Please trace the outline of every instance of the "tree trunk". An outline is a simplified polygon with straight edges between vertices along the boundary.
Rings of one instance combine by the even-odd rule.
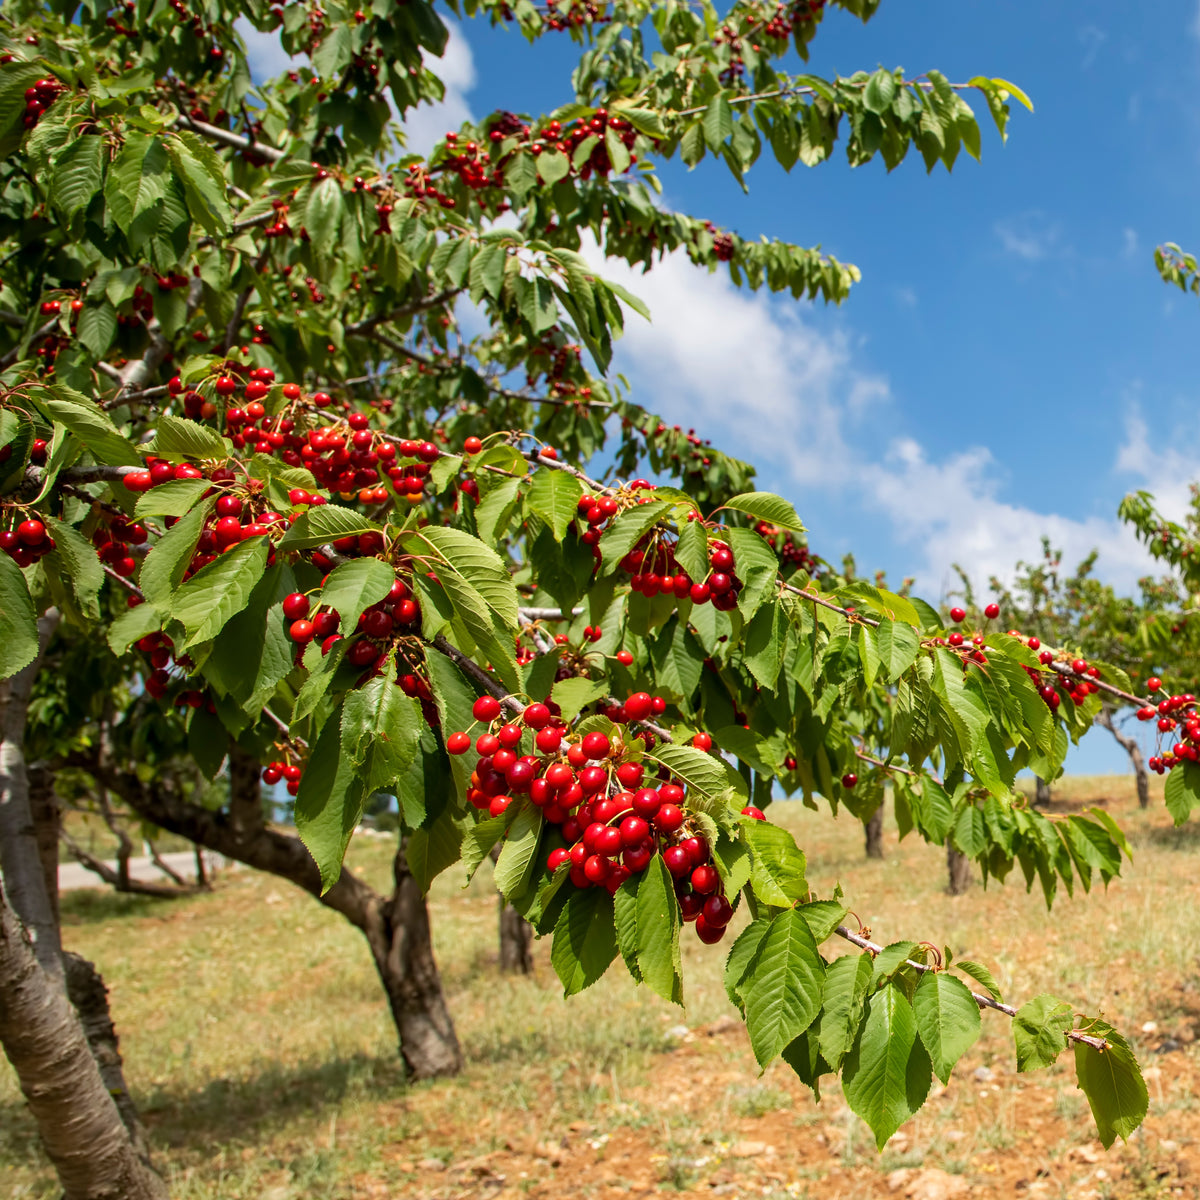
[[[396,1024],[403,1059],[414,1079],[453,1074],[462,1069],[462,1057],[433,957],[426,901],[410,872],[402,848],[398,850],[394,863],[395,888],[389,897],[382,896],[344,867],[333,887],[324,893],[316,864],[299,838],[264,825],[257,770],[231,771],[231,782],[246,787],[231,796],[230,813],[201,808],[162,788],[150,788],[132,771],[117,769],[88,753],[71,755],[70,763],[84,768],[146,820],[244,865],[276,875],[309,892],[322,904],[340,913],[366,936]]]
[[[1149,776],[1145,764],[1140,745],[1136,738],[1122,733],[1113,721],[1113,711],[1110,706],[1104,705],[1094,718],[1095,723],[1107,729],[1126,752],[1134,769],[1139,806],[1145,810],[1150,804]]]
[[[1040,777],[1035,777],[1035,789],[1034,806],[1038,808],[1046,808],[1050,806],[1051,802],[1051,793],[1049,783]]]
[[[55,925],[60,925],[58,878],[60,814],[57,796],[54,789],[54,774],[45,764],[35,763],[28,768],[30,811],[48,900]]]
[[[72,952],[63,952],[68,995],[73,1005],[107,1091],[114,1101],[135,1153],[146,1166],[150,1166],[149,1147],[141,1121],[125,1081],[118,1037],[110,1013],[107,987],[91,962]]]
[[[532,943],[532,927],[519,912],[499,896],[499,963],[501,971],[507,973],[531,974],[533,970]]]
[[[0,868],[7,898],[31,940],[38,963],[62,987],[63,972],[58,921],[47,886],[30,801],[29,781],[24,752],[26,721],[33,682],[48,643],[60,619],[57,610],[51,609],[38,621],[39,651],[33,662],[16,675],[0,682]]]
[[[63,1189],[64,1200],[163,1200],[167,1193],[163,1183],[138,1155],[81,1025],[60,984],[40,966],[12,911],[0,896],[0,1043],[13,1067]]]
[[[947,851],[948,881],[947,891],[951,895],[962,895],[970,888],[972,881],[971,863],[969,858],[955,846],[949,838],[946,843]]]
[[[393,862],[394,890],[386,902],[379,898],[368,907],[365,931],[399,1034],[400,1052],[412,1079],[424,1079],[458,1074],[464,1063],[433,955],[429,915],[425,898],[409,870],[402,839]]]
[[[883,836],[884,824],[884,806],[882,801],[879,806],[868,820],[864,824],[866,857],[882,860],[884,856]]]

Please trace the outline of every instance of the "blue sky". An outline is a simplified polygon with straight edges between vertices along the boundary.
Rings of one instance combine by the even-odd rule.
[[[859,266],[864,278],[840,310],[749,295],[673,259],[644,276],[606,269],[648,300],[654,322],[632,321],[615,365],[631,377],[639,401],[756,463],[762,484],[794,500],[817,551],[833,559],[852,549],[863,571],[916,576],[919,593],[936,602],[952,583],[949,564],[960,561],[979,582],[1039,553],[1039,537],[1048,533],[1072,560],[1100,548],[1100,575],[1128,589],[1148,562],[1114,516],[1121,496],[1146,486],[1177,511],[1196,472],[1194,349],[1200,345],[1200,302],[1163,286],[1151,261],[1155,244],[1170,240],[1200,249],[1200,8],[1195,0],[1160,0],[1148,7],[1115,2],[1018,4],[1013,0],[886,0],[869,26],[833,11],[813,45],[811,69],[826,75],[902,64],[911,74],[935,67],[957,82],[981,73],[1011,79],[1031,95],[1034,115],[1015,106],[1008,144],[1002,146],[979,101],[971,104],[986,122],[982,164],[962,156],[953,174],[927,175],[917,154],[889,176],[879,162],[852,171],[841,158],[787,175],[765,159],[751,172],[749,197],[710,159],[691,173],[676,162],[661,169],[667,203],[754,238],[762,234],[824,249]],[[418,148],[463,119],[501,108],[540,113],[568,99],[573,44],[550,36],[531,48],[515,32],[468,21],[454,38],[440,70],[450,86],[446,104],[409,122]],[[1125,757],[1102,731],[1071,762],[1076,770],[1122,769]]]

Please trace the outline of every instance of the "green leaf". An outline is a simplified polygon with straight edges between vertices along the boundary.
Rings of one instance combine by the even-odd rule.
[[[760,945],[770,928],[771,920],[765,917],[760,917],[749,924],[736,939],[728,954],[724,974],[724,985],[731,1003],[740,1008],[745,1007],[741,991],[753,965]]]
[[[869,79],[863,93],[863,105],[869,112],[879,115],[886,114],[896,95],[897,87],[895,78],[892,72],[880,68]]]
[[[153,453],[164,458],[179,460],[187,458],[201,460],[227,460],[232,446],[213,429],[199,423],[163,414],[158,418],[153,446]]]
[[[105,575],[94,546],[73,527],[48,514],[43,514],[42,518],[56,544],[56,552],[67,572],[72,591],[84,616],[98,621],[100,613],[97,597],[104,582]]]
[[[387,668],[347,694],[342,708],[341,729],[342,754],[353,765],[367,795],[377,791],[393,792],[397,781],[414,761],[424,725],[417,702],[404,694],[395,682],[394,671],[389,664]]]
[[[380,530],[380,526],[366,517],[348,508],[333,504],[328,504],[311,509],[297,519],[277,545],[279,549],[298,549],[318,546],[345,536],[356,536],[365,533]]]
[[[568,528],[577,515],[577,505],[583,493],[582,485],[575,477],[565,472],[543,467],[534,472],[526,496],[526,503],[531,510],[544,519],[551,528],[557,541],[561,542]]]
[[[675,560],[695,583],[702,581],[707,577],[710,569],[707,531],[702,521],[685,521],[681,523],[675,550]]]
[[[915,661],[920,646],[918,633],[912,626],[900,621],[881,620],[879,627],[875,631],[875,647],[879,657],[879,662],[887,682],[894,683]]]
[[[702,126],[706,143],[714,153],[718,153],[722,145],[733,133],[733,117],[730,105],[724,94],[718,94],[708,105],[702,119]]]
[[[673,505],[666,501],[652,501],[626,510],[611,521],[599,543],[603,559],[607,563],[614,563],[625,556],[639,539],[659,520],[669,512]]]
[[[668,767],[672,773],[684,781],[690,789],[707,797],[718,797],[733,787],[744,794],[746,790],[745,782],[736,770],[718,756],[707,753],[689,745],[665,744],[657,747],[649,757]]]
[[[241,543],[200,570],[178,588],[171,600],[170,615],[182,624],[189,633],[184,649],[213,638],[231,617],[245,607],[265,568],[268,546],[266,537],[255,537]]]
[[[820,944],[829,938],[847,915],[847,909],[837,901],[819,900],[800,905],[797,909],[808,923],[815,941]]]
[[[508,900],[519,898],[527,891],[534,871],[536,855],[542,832],[543,818],[541,811],[527,800],[514,800],[514,805],[519,804],[521,809],[509,830],[495,867],[494,878],[496,888]]]
[[[1068,1045],[1066,1033],[1073,1025],[1073,1009],[1071,1005],[1051,995],[1043,994],[1032,999],[1020,1008],[1013,1019],[1013,1027],[1018,1073],[1051,1066]]]
[[[312,714],[327,692],[350,644],[350,640],[344,637],[332,645],[327,654],[321,655],[316,665],[309,670],[308,676],[301,687],[293,708],[292,719],[293,726]]]
[[[1088,1099],[1101,1142],[1107,1150],[1118,1136],[1127,1140],[1143,1121],[1149,1108],[1147,1088],[1136,1060],[1126,1040],[1110,1026],[1100,1020],[1093,1020],[1080,1028],[1091,1036],[1105,1037],[1108,1045],[1102,1052],[1084,1043],[1076,1042],[1075,1053],[1077,1080]]]
[[[394,568],[377,558],[369,557],[354,560],[340,564],[329,573],[319,596],[319,603],[334,608],[340,614],[342,631],[350,632],[355,629],[363,611],[382,600],[387,596],[396,578]]]
[[[350,756],[342,754],[340,714],[335,713],[326,722],[309,757],[295,802],[296,830],[318,866],[323,894],[340,878],[342,862],[351,837],[361,818],[365,795]]]
[[[545,149],[537,158],[537,172],[539,176],[546,185],[551,185],[564,178],[571,172],[571,162],[567,155],[560,150]]]
[[[918,1033],[928,1053],[935,1074],[945,1085],[956,1063],[978,1038],[981,1027],[979,1008],[969,990],[956,978],[940,971],[928,971],[922,975],[913,995],[912,1005]]]
[[[773,690],[777,683],[786,648],[788,624],[782,605],[773,603],[761,606],[748,623],[745,630],[743,651],[745,664],[761,687]]]
[[[131,609],[127,609],[116,617],[108,627],[107,638],[109,646],[113,653],[119,656],[124,654],[132,643],[150,633],[159,631],[166,617],[166,613],[152,604],[144,603]]]
[[[161,536],[143,561],[139,574],[139,584],[147,600],[155,604],[167,605],[180,582],[193,556],[205,522],[215,503],[214,497],[194,508]]]
[[[563,984],[565,996],[577,994],[601,978],[617,954],[612,896],[604,888],[590,888],[586,890],[574,890],[564,906],[555,927],[550,960]]]
[[[142,460],[138,449],[118,431],[109,416],[95,404],[82,395],[60,383],[52,387],[40,386],[29,389],[29,394],[49,418],[66,426],[92,453],[100,462],[112,465],[142,465]]]
[[[1189,762],[1185,762],[1170,771],[1165,784],[1165,805],[1176,826],[1184,825],[1193,810],[1200,806],[1200,765]]]
[[[314,249],[319,255],[327,256],[334,251],[344,209],[343,195],[339,182],[331,175],[315,184],[312,188],[304,214],[304,226]]]
[[[843,1090],[848,1106],[871,1127],[880,1150],[901,1125],[919,1109],[927,1097],[931,1080],[929,1057],[917,1034],[917,1025],[911,1005],[896,985],[888,984],[866,1001],[866,1019],[843,1067]]]
[[[555,682],[551,691],[551,697],[562,709],[561,717],[568,722],[573,720],[585,706],[605,696],[609,690],[607,682],[603,680],[592,680],[579,677],[572,677]]]
[[[188,210],[193,218],[209,233],[215,235],[227,233],[231,228],[232,216],[226,193],[226,182],[221,162],[213,149],[198,136],[188,131],[177,131],[167,143],[166,148],[176,168],[177,176],[182,182]]]
[[[806,859],[790,832],[767,821],[746,820],[742,826],[742,835],[751,852],[751,870],[750,885],[756,897],[766,905],[789,906],[807,896]]]
[[[977,982],[998,1002],[1003,1002],[1003,998],[999,988],[990,971],[982,964],[969,960],[958,959],[953,963],[954,967],[969,976]]]
[[[655,854],[638,883],[636,902],[638,947],[637,960],[642,979],[649,988],[665,999],[683,1005],[682,972],[679,942],[681,918],[672,878],[659,854]]]
[[[38,651],[38,634],[35,610],[22,571],[6,553],[0,553],[0,680],[9,678],[34,661]]]
[[[407,837],[406,856],[410,871],[423,893],[427,893],[434,878],[458,860],[461,843],[461,831],[451,818],[447,811],[428,828],[418,828]]]
[[[746,1007],[746,1025],[756,1059],[764,1068],[813,1022],[821,1008],[824,967],[808,924],[798,912],[789,908],[775,917],[758,947],[748,980],[742,990]]]
[[[447,564],[467,580],[511,632],[515,633],[518,621],[518,599],[515,585],[503,559],[496,552],[468,533],[451,527],[430,526],[406,537],[405,542],[430,545]],[[423,546],[416,552],[425,553]],[[438,571],[440,579],[445,572]]]
[[[784,530],[800,533],[807,532],[792,504],[775,494],[763,492],[751,492],[737,495],[724,503],[723,507],[748,514]]]
[[[614,906],[614,922],[619,952],[632,978],[638,983],[643,982],[641,971],[637,960],[638,942],[637,895],[640,880],[638,876],[630,875],[613,894]]]
[[[873,973],[873,962],[870,954],[864,953],[839,956],[826,966],[822,1008],[819,1032],[819,1043],[821,1054],[832,1067],[837,1068],[854,1043],[861,1021],[866,996]]]
[[[79,211],[87,208],[102,187],[104,171],[104,137],[97,135],[83,135],[72,138],[58,156],[54,166],[50,196],[69,222]]]
[[[139,517],[168,516],[180,517],[186,514],[213,485],[206,479],[178,479],[157,485],[139,497],[135,506],[135,515]]]

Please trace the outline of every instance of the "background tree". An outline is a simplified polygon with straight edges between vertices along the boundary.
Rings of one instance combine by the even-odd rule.
[[[469,3],[464,12],[586,42],[566,105],[543,118],[499,112],[447,136],[427,158],[399,153],[392,116],[442,91],[426,57],[444,49],[447,29],[427,0],[351,12],[336,6],[74,9],[24,0],[0,12],[1,181],[0,375],[0,677],[17,677],[39,660],[38,620],[53,612],[120,657],[136,646],[143,699],[185,710],[188,754],[210,779],[230,760],[230,801],[186,835],[255,848],[332,905],[357,906],[381,971],[404,982],[394,1002],[404,1055],[417,1074],[456,1069],[460,1054],[430,953],[424,889],[457,862],[470,873],[497,844],[497,887],[553,946],[550,957],[569,995],[592,983],[620,956],[633,978],[675,1001],[683,996],[678,939],[689,924],[705,944],[721,941],[737,906],[750,918],[731,949],[726,984],[763,1066],[781,1054],[813,1089],[831,1072],[882,1145],[977,1037],[981,1006],[1014,1017],[1020,1066],[1046,1065],[1069,1048],[1106,1145],[1143,1119],[1146,1087],[1120,1033],[1060,1002],[1005,1007],[986,975],[919,942],[879,946],[846,925],[841,897],[812,897],[802,850],[764,815],[776,788],[869,817],[892,778],[899,822],[941,847],[948,837],[990,877],[1020,867],[1046,893],[1117,873],[1125,840],[1101,813],[1052,821],[1013,802],[1016,772],[1033,764],[1053,770],[1113,684],[1037,658],[1026,638],[947,631],[931,606],[855,579],[830,591],[812,585],[799,517],[783,498],[750,490],[753,469],[633,404],[610,373],[613,341],[638,303],[580,252],[586,239],[630,265],[676,251],[747,286],[841,301],[858,272],[812,249],[742,238],[654,204],[654,160],[719,158],[740,181],[766,149],[786,168],[825,161],[841,136],[850,162],[898,165],[915,146],[930,169],[980,151],[980,130],[963,93],[976,93],[1004,133],[1013,84],[880,70],[830,80],[780,69],[791,49],[805,58],[829,6],[869,19],[872,0],[716,9],[630,3],[580,9]],[[116,720],[113,762],[86,746],[70,759],[162,827],[182,832],[198,817],[189,795],[145,797],[136,728]],[[367,799],[382,789],[398,795],[402,820],[393,896],[380,904],[341,865]],[[309,63],[259,88],[251,79],[234,17],[270,32]],[[0,825],[6,894],[27,930],[46,916],[22,888],[37,853]],[[300,842],[266,829],[254,773],[293,791]],[[4,743],[5,807],[23,797],[24,713],[10,707]],[[53,1065],[11,1040],[3,1043],[31,1080]],[[468,338],[456,318],[466,300],[485,332]],[[817,947],[835,933],[856,949],[827,959]],[[1043,668],[1059,683],[1060,708],[1037,691]],[[37,980],[56,964],[38,936]],[[31,953],[14,953],[7,987]]]

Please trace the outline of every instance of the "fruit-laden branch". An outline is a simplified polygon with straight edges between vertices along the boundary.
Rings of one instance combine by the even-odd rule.
[[[886,948],[839,924],[834,931],[839,936],[875,956],[883,952]],[[1018,1010],[1012,1006],[1004,1004],[986,995],[971,991],[971,995],[980,1007],[992,1009],[1014,1019],[1018,1014]],[[1065,1034],[1068,1040],[1087,1045],[1101,1052],[1107,1049],[1109,1044],[1106,1039],[1089,1035],[1077,1030],[1068,1030]],[[922,974],[936,970],[933,966],[908,959],[905,963]]]

